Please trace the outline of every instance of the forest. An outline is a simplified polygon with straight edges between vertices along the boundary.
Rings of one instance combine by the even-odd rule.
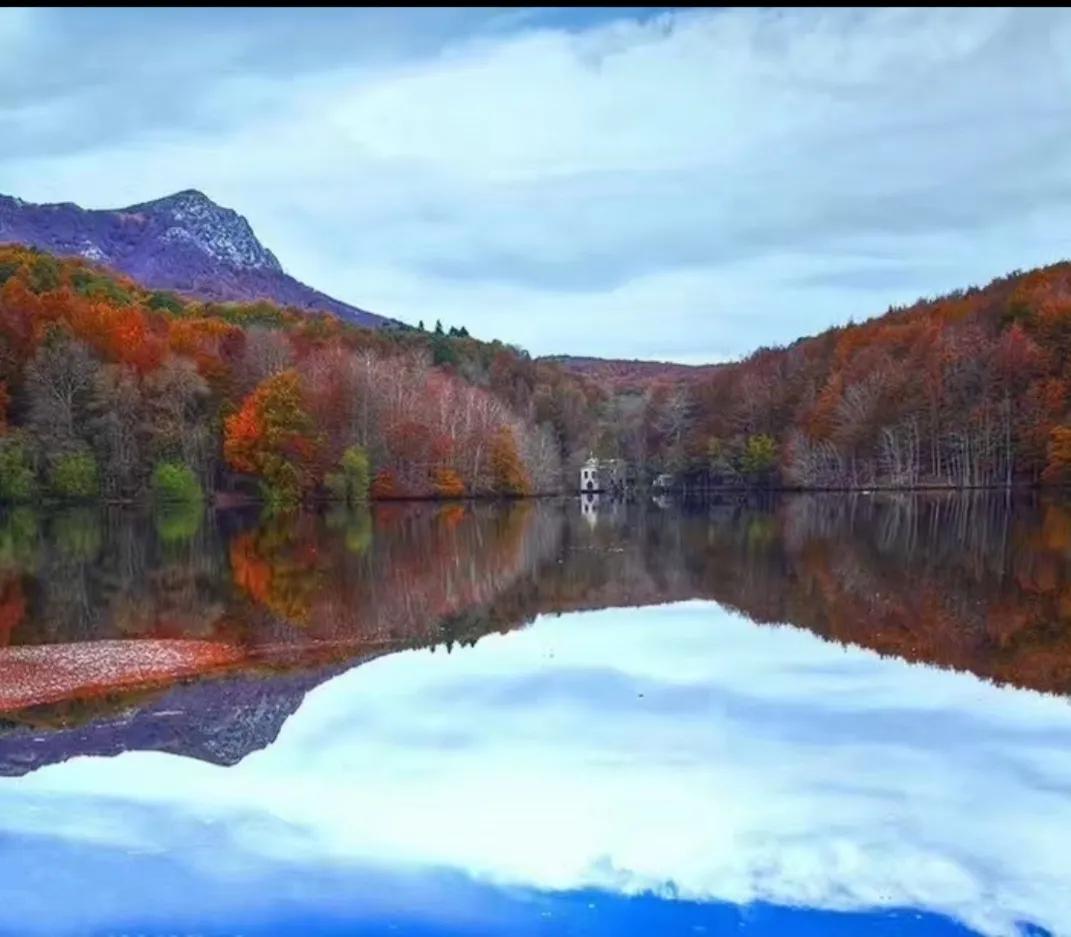
[[[533,358],[517,347],[471,337],[464,327],[367,329],[266,303],[213,303],[148,289],[88,262],[15,246],[0,247],[0,501],[105,499],[115,501],[261,498],[276,505],[319,497],[357,502],[398,498],[513,497],[575,489],[576,468],[589,454],[625,460],[638,486],[666,472],[685,490],[737,487],[846,488],[978,487],[1067,483],[1071,478],[1071,263],[1062,263],[997,280],[796,341],[787,347],[761,349],[743,361],[699,368]]]
[[[408,497],[515,496],[559,490],[562,481],[561,453],[582,448],[578,438],[587,431],[576,415],[591,411],[595,389],[502,343],[477,342],[459,329],[368,330],[348,325],[330,315],[312,315],[264,303],[224,304],[190,301],[170,293],[149,291],[88,263],[18,247],[0,247],[0,498],[7,502],[40,499],[191,500],[209,491],[223,497],[257,496],[275,504],[295,503],[316,495],[351,501]]]
[[[1065,262],[1027,272],[1018,272],[935,300],[924,300],[864,322],[831,329],[782,348],[762,348],[743,361],[694,369],[692,376],[670,380],[648,371],[638,378],[635,366],[579,368],[582,374],[602,375],[613,390],[600,404],[604,413],[596,422],[601,450],[676,476],[683,487],[693,489],[750,486],[811,489],[912,488],[965,488],[1068,483],[1071,466],[1071,263]]]
[[[806,488],[913,487],[977,487],[1066,482],[1071,464],[1071,429],[1068,425],[1071,378],[1071,263],[1062,263],[1026,273],[1014,273],[989,284],[888,312],[870,321],[833,329],[785,348],[760,350],[745,361],[716,371],[692,387],[685,410],[682,469],[707,479],[731,480],[742,473],[769,477],[786,486]]]

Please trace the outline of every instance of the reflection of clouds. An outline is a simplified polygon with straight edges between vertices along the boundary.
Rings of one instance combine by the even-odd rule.
[[[4,785],[3,829],[123,844],[148,842],[185,856],[185,845],[168,841],[168,826],[140,827],[126,803],[176,809],[188,817],[223,823],[232,847],[269,858],[348,859],[454,867],[489,880],[561,889],[591,884],[627,892],[648,888],[740,903],[756,900],[828,908],[913,906],[950,914],[986,931],[1012,933],[1015,920],[1032,920],[1060,932],[1071,929],[1065,831],[1071,828],[1071,712],[1065,700],[990,686],[969,676],[916,666],[833,645],[791,628],[758,628],[706,602],[675,606],[563,616],[449,655],[409,652],[373,662],[314,690],[271,747],[228,770],[160,754],[132,753],[113,760],[78,759]],[[201,861],[223,861],[227,850],[212,850]]]

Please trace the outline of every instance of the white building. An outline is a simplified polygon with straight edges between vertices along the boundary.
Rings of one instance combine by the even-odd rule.
[[[624,463],[620,460],[600,460],[592,456],[581,465],[579,476],[579,490],[584,493],[615,492],[623,491],[625,483],[625,476]]]

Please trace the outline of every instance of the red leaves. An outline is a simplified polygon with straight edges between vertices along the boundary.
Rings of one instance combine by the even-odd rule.
[[[286,501],[296,500],[317,482],[314,465],[319,443],[314,437],[312,421],[306,410],[304,396],[298,374],[291,369],[265,380],[247,397],[239,411],[226,420],[224,435],[224,457],[234,470],[259,476],[274,496]]]
[[[29,290],[21,278],[12,276],[0,289],[0,333],[18,357],[25,359],[31,356],[38,337],[36,329],[37,325],[42,319],[42,305],[41,298]]]
[[[508,427],[501,427],[496,433],[492,442],[490,458],[496,493],[511,496],[522,496],[530,493],[531,483],[526,470],[519,456],[514,436]]]
[[[390,470],[380,470],[373,478],[370,488],[370,496],[377,500],[388,500],[402,495],[394,475]]]
[[[458,498],[464,496],[465,488],[463,481],[454,469],[442,467],[434,470],[433,475],[433,482],[436,493],[441,497],[448,498]]]
[[[247,399],[241,410],[226,420],[224,455],[231,467],[240,472],[252,474],[257,472],[258,464],[256,458],[257,450],[264,438],[264,426],[260,411],[260,403],[254,395]]]
[[[1047,453],[1047,462],[1042,477],[1044,481],[1051,483],[1067,483],[1071,478],[1071,427],[1063,426],[1057,426],[1051,431]]]

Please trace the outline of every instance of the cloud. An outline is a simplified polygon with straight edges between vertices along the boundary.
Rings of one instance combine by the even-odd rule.
[[[650,14],[464,11],[424,19],[388,12],[321,13],[298,22],[284,10],[253,23],[217,11],[111,16],[93,24],[69,11],[41,13],[17,31],[6,77],[21,74],[0,109],[0,187],[27,198],[112,206],[193,186],[242,211],[291,272],[342,299],[412,321],[441,319],[542,352],[721,360],[905,302],[1071,255],[1071,17],[1066,11],[986,10],[724,10]],[[99,55],[73,54],[72,69],[50,70],[37,89],[27,76],[41,70],[45,48],[69,50],[90,31],[101,40]],[[148,38],[175,33],[159,52]],[[883,258],[878,271],[861,254]]]
[[[594,887],[627,894],[667,888],[682,898],[840,910],[906,908],[948,915],[986,933],[1012,935],[1021,920],[1062,932],[1071,927],[1063,832],[1071,821],[1065,790],[1071,781],[1071,717],[1065,701],[831,644],[796,628],[759,627],[706,601],[662,607],[567,615],[451,653],[407,652],[369,663],[312,691],[272,746],[227,769],[157,753],[131,753],[112,759],[77,759],[4,784],[0,824],[9,843],[42,837],[154,855],[222,877],[280,860],[318,867],[445,868],[497,885],[559,890]]]

